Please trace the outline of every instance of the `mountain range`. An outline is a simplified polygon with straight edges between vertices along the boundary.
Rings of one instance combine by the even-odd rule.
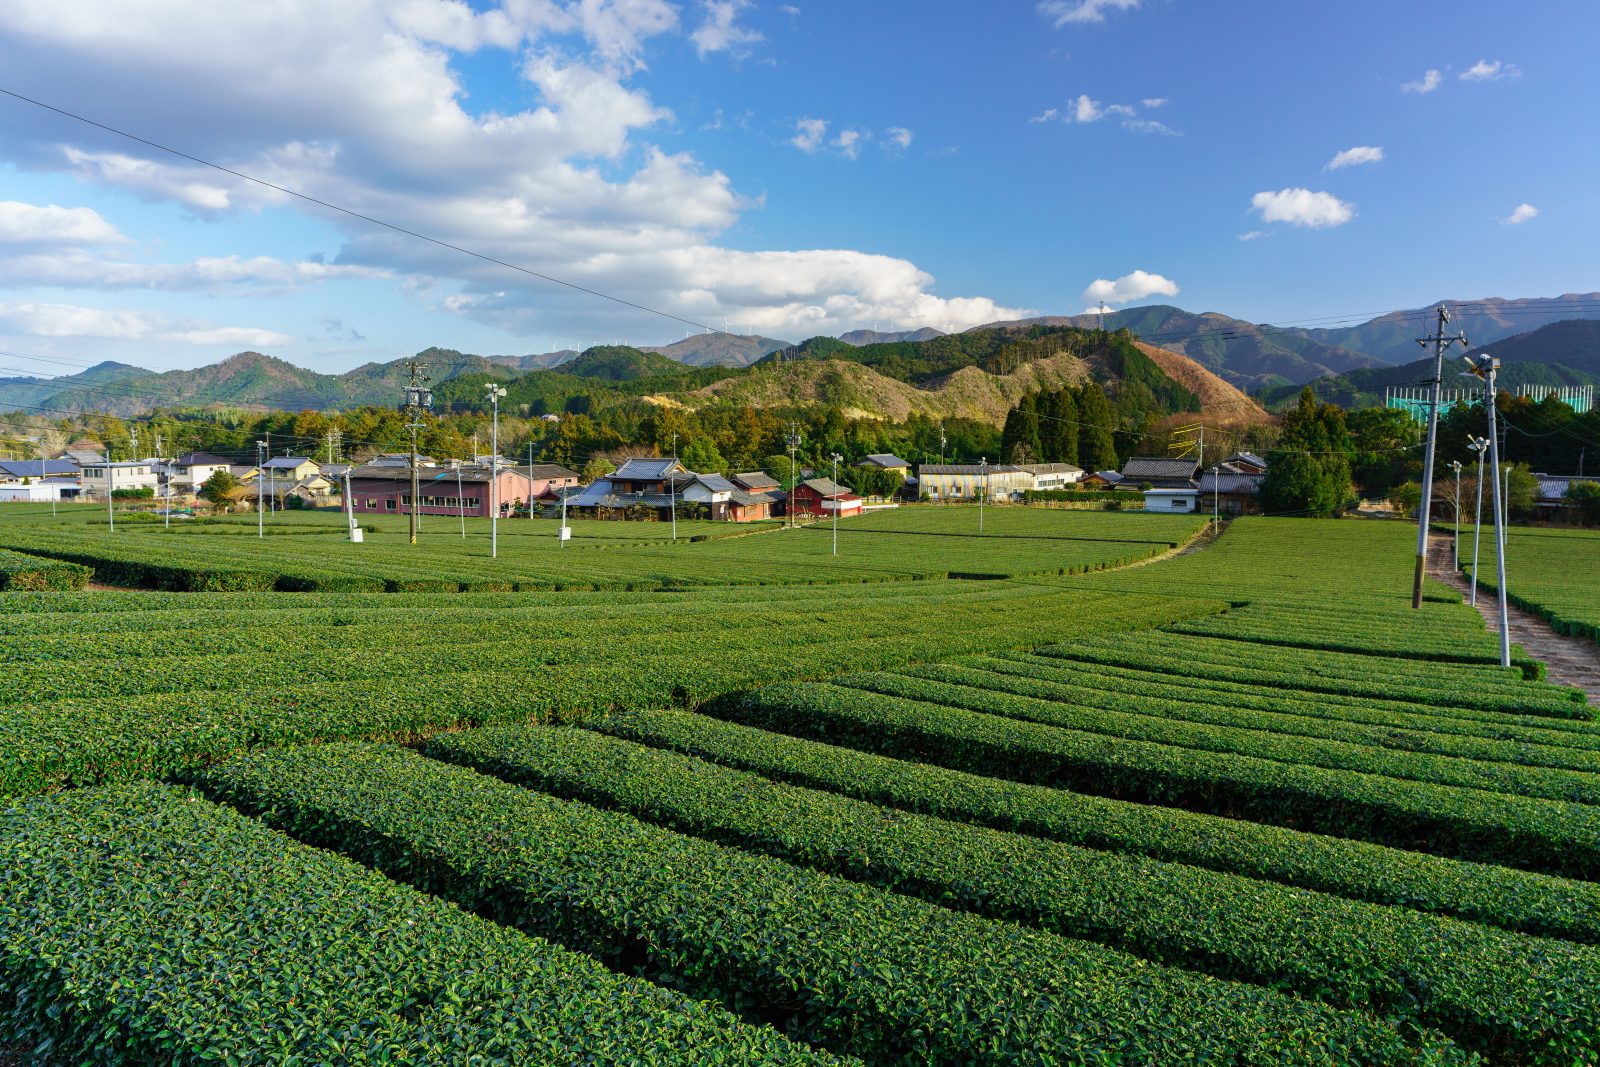
[[[1385,385],[1413,384],[1419,376],[1409,366],[1418,351],[1415,340],[1434,330],[1433,307],[1390,312],[1352,326],[1278,326],[1252,323],[1215,312],[1194,313],[1167,304],[1106,313],[1104,327],[1130,330],[1144,343],[1185,356],[1233,387],[1259,394],[1269,406],[1312,382],[1319,393],[1346,403],[1372,402]],[[367,364],[338,375],[321,374],[262,353],[245,352],[196,370],[160,373],[111,361],[60,378],[0,378],[0,410],[63,414],[102,411],[125,416],[144,414],[157,407],[328,408],[394,404],[406,381],[405,361]],[[860,362],[894,378],[925,384],[896,371],[908,346],[949,347],[959,337],[926,328],[900,332],[852,331],[837,338],[814,338],[799,346],[769,336],[697,333],[670,345],[621,350],[657,355],[647,368],[634,361],[596,360],[573,367],[585,354],[568,349],[541,354],[478,356],[435,347],[419,353],[435,383],[471,373],[503,378],[545,369],[622,381],[687,368],[742,368],[796,357]],[[1490,344],[1556,324],[1600,320],[1600,293],[1568,294],[1553,298],[1449,302],[1456,310],[1449,330],[1462,329],[1474,344]],[[1541,335],[1541,358],[1514,357],[1528,384],[1589,384],[1600,372],[1572,363],[1576,334]],[[1061,325],[1101,327],[1100,315],[1087,314],[990,324],[1012,330]]]

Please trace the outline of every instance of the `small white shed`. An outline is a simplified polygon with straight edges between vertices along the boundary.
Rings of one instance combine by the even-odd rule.
[[[1191,513],[1198,510],[1199,489],[1148,489],[1143,492],[1146,512]]]

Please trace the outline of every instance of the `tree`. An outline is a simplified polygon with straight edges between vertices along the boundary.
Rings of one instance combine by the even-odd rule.
[[[224,506],[239,496],[239,482],[229,469],[218,467],[202,485],[197,495],[215,504]]]
[[[600,456],[590,458],[583,468],[581,478],[584,483],[589,484],[613,472],[617,467],[609,460]]]
[[[1583,481],[1570,483],[1565,499],[1575,507],[1580,521],[1587,525],[1600,525],[1600,482]]]
[[[699,473],[721,473],[726,467],[726,462],[710,439],[704,436],[696,436],[680,451],[680,462],[689,470]]]
[[[1081,423],[1079,441],[1079,465],[1090,471],[1113,469],[1118,465],[1114,436],[1114,422],[1110,406],[1103,389],[1098,382],[1090,381],[1083,386],[1078,398],[1078,414]]]
[[[1342,409],[1332,404],[1319,403],[1309,386],[1303,390],[1297,406],[1285,414],[1278,448],[1268,454],[1268,471],[1261,488],[1262,506],[1268,513],[1322,515],[1333,513],[1348,503],[1351,490],[1350,459],[1351,441]]]
[[[1404,518],[1408,517],[1417,511],[1420,506],[1421,498],[1421,487],[1419,483],[1412,481],[1408,481],[1394,488],[1387,499],[1399,517]]]

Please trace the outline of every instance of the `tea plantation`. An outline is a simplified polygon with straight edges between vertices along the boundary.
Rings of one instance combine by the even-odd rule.
[[[1600,642],[1600,531],[1516,528],[1507,539],[1508,600],[1546,619],[1559,632]],[[1481,589],[1492,594],[1497,586],[1491,540],[1482,542],[1479,580]],[[1471,532],[1463,532],[1462,543],[1469,553],[1463,568],[1471,575],[1470,556]]]
[[[1506,669],[1478,616],[1441,585],[1410,609],[1412,530],[1399,523],[1245,518],[1181,555],[1202,524],[1192,517],[1018,509],[947,508],[904,508],[840,522],[791,530],[692,525],[581,523],[565,549],[546,520],[501,523],[499,559],[488,558],[485,530],[430,521],[414,549],[387,519],[355,546],[325,516],[282,515],[261,539],[253,524],[121,522],[114,533],[88,512],[23,514],[1,534],[0,648],[0,1060],[47,1064],[1231,1064],[1568,1065],[1600,1062],[1600,731],[1581,693],[1544,682],[1542,665],[1519,651]],[[1532,557],[1551,548],[1515,531],[1535,599]]]

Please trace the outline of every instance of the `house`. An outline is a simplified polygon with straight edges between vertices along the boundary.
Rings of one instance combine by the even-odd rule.
[[[1120,472],[1112,470],[1094,472],[1086,475],[1077,482],[1079,488],[1086,490],[1109,490],[1123,488],[1122,484],[1123,478]]]
[[[903,478],[909,477],[911,465],[906,461],[892,454],[870,454],[855,465],[859,468],[872,468],[897,473]]]
[[[70,488],[74,497],[79,487],[75,481],[68,482],[37,480],[32,480],[26,483],[20,481],[0,483],[0,503],[19,502],[50,502],[73,498],[63,494],[63,489]]]
[[[1202,510],[1213,509],[1225,515],[1242,515],[1258,510],[1258,500],[1262,484],[1265,479],[1265,473],[1237,472],[1219,468],[1203,472],[1199,483],[1200,505]]]
[[[157,488],[158,479],[151,460],[137,460],[107,463],[103,459],[97,463],[87,465],[82,468],[82,484],[84,495],[106,500],[107,491],[135,490],[148,488],[153,491]]]
[[[1143,490],[1146,512],[1193,513],[1198,509],[1199,490],[1195,488],[1181,489],[1155,488]]]
[[[47,478],[76,480],[80,474],[80,469],[77,465],[65,460],[0,460],[0,482],[19,482],[24,479],[37,480]]]
[[[496,471],[486,464],[451,467],[418,466],[419,502],[415,509],[421,515],[436,515],[489,517],[494,501],[503,515],[519,502],[524,502],[528,481],[511,466],[500,466]],[[358,465],[349,472],[350,501],[348,506],[354,513],[407,514],[413,512],[409,455],[406,466],[380,463]]]
[[[1083,469],[1072,464],[1064,463],[1047,463],[1045,464],[1025,464],[1017,465],[1017,469],[1024,472],[1032,477],[1033,483],[1029,488],[1038,491],[1062,490],[1079,482],[1084,476]]]
[[[297,499],[308,505],[319,506],[327,503],[334,495],[334,483],[320,473],[295,482],[284,479],[259,479],[246,486],[241,487],[240,500],[254,504],[270,492],[276,509],[282,510],[290,499]]]
[[[729,520],[729,505],[737,487],[727,479],[717,474],[694,474],[685,482],[681,482],[677,487],[677,496],[685,502],[705,507],[710,518],[716,520]]]
[[[861,514],[863,506],[862,499],[847,487],[838,484],[827,478],[818,477],[806,480],[797,485],[790,496],[789,504],[793,514],[797,516],[831,516],[836,513],[842,517]]]
[[[920,492],[935,501],[975,500],[987,489],[987,500],[1020,500],[1024,492],[1033,488],[1034,476],[1019,467],[1009,465],[955,464],[923,464],[918,467],[917,475]]]
[[[175,458],[167,464],[170,485],[177,492],[197,492],[217,470],[231,469],[231,461],[224,457],[202,452],[191,452]]]
[[[106,460],[106,450],[104,446],[91,442],[74,442],[56,458],[70,462],[81,468],[87,464],[102,463]]]
[[[762,521],[773,518],[779,501],[769,494],[761,493],[753,493],[736,487],[728,502],[727,520],[740,523]]]
[[[1195,489],[1201,466],[1196,460],[1164,457],[1130,457],[1121,470],[1122,480],[1133,486],[1146,486],[1158,489]]]
[[[1241,473],[1254,474],[1264,474],[1268,468],[1267,461],[1252,452],[1244,451],[1230,455],[1223,461],[1222,466]]]
[[[624,513],[628,508],[641,507],[653,509],[659,519],[670,519],[678,488],[691,480],[693,476],[674,458],[628,458],[613,473],[598,478],[575,496],[567,496],[567,507],[592,510],[598,516]]]
[[[781,484],[769,475],[761,471],[737,473],[730,476],[730,480],[739,488],[752,493],[763,493],[781,491]]]
[[[517,497],[524,501],[558,499],[557,491],[578,486],[581,478],[576,472],[557,464],[522,464],[501,467],[512,471],[523,481]]]
[[[270,458],[263,466],[263,473],[268,476],[275,482],[282,480],[291,483],[296,483],[321,472],[320,464],[308,457],[280,456]]]
[[[1542,517],[1554,517],[1564,509],[1571,507],[1567,502],[1567,495],[1573,484],[1584,482],[1593,483],[1600,482],[1600,477],[1590,476],[1559,476],[1540,473],[1534,473],[1539,486],[1535,503],[1536,509]]]

